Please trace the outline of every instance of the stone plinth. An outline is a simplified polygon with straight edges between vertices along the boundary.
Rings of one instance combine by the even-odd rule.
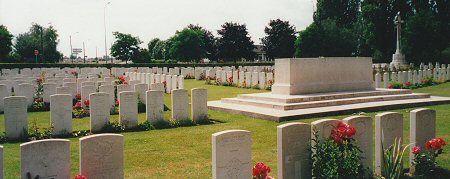
[[[354,57],[335,57],[333,58],[312,58],[290,59],[276,59],[275,66],[275,83],[272,88],[272,94],[289,95],[308,94],[330,92],[355,91],[375,90],[372,78],[372,58]]]

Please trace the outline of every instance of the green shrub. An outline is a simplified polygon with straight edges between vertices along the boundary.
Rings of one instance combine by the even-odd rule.
[[[176,120],[176,126],[179,127],[195,126],[195,123],[190,119],[183,119],[181,120]]]
[[[155,129],[165,129],[172,128],[172,126],[169,121],[163,120],[158,120],[150,123],[154,126]]]
[[[103,126],[101,130],[102,132],[107,133],[119,133],[125,131],[125,127],[120,125],[118,122],[109,122]]]
[[[141,131],[145,131],[154,130],[155,128],[151,122],[147,121],[143,122],[145,123],[141,123],[138,125],[138,129]]]

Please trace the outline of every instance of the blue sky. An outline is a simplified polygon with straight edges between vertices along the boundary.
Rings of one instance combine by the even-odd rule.
[[[74,48],[81,48],[84,40],[86,47],[86,52],[89,57],[95,57],[97,47],[99,56],[104,55],[104,39],[103,12],[106,2],[112,2],[106,8],[107,43],[109,48],[113,40],[112,32],[116,31],[133,34],[145,42],[140,46],[145,47],[148,41],[156,37],[166,40],[176,32],[189,24],[198,24],[215,33],[224,22],[232,21],[246,24],[249,32],[256,44],[260,43],[260,38],[264,36],[264,27],[268,24],[269,20],[279,18],[290,21],[299,31],[304,29],[312,22],[313,0],[111,0],[107,1],[103,0],[0,0],[0,24],[6,25],[14,36],[27,31],[33,22],[46,26],[52,25],[58,30],[60,42],[58,49],[66,55],[70,54],[70,47],[69,36],[72,35],[72,44]]]

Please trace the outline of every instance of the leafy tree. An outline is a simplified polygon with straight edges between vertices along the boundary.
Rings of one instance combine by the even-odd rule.
[[[307,57],[332,56],[336,57],[351,56],[355,56],[354,51],[356,48],[356,40],[352,30],[345,28],[339,28],[334,20],[325,20],[320,23],[314,22],[303,31],[300,32],[298,38],[295,43],[296,49],[295,57]]]
[[[150,54],[148,50],[144,48],[140,48],[138,52],[132,57],[132,62],[135,63],[146,63],[150,62]]]
[[[211,31],[209,31],[198,25],[189,24],[187,28],[194,30],[198,30],[203,32],[204,34],[203,38],[204,44],[205,42],[204,48],[206,52],[206,58],[208,58],[210,60],[216,60],[218,59],[218,55],[217,38],[215,38]]]
[[[9,55],[12,50],[12,40],[13,36],[8,30],[6,26],[0,25],[0,62],[4,61]]]
[[[296,35],[296,30],[294,26],[290,25],[289,21],[283,21],[279,19],[269,21],[269,26],[265,28],[266,37],[261,39],[268,57],[271,59],[278,58],[282,58],[293,57],[295,50],[294,45],[296,38],[295,33]]]
[[[424,59],[437,59],[439,56],[442,49],[439,46],[437,42],[441,40],[441,38],[437,32],[438,27],[438,23],[430,10],[422,10],[417,13],[409,18],[406,22],[402,40],[402,51],[407,58],[408,62],[420,63]]]
[[[218,40],[219,57],[224,60],[228,61],[232,60],[235,62],[241,58],[250,59],[254,59],[255,55],[254,48],[254,43],[251,39],[249,35],[245,24],[239,24],[231,22],[228,22],[222,25],[222,29],[218,30],[220,37]]]
[[[15,52],[20,58],[22,60],[30,62],[34,62],[35,60],[34,50],[39,50],[40,55],[39,56],[39,62],[56,62],[62,60],[62,54],[57,50],[57,46],[59,42],[57,31],[51,26],[47,28],[41,26],[37,24],[32,24],[32,26],[28,32],[18,35],[16,39],[16,43],[14,44]]]
[[[151,40],[148,44],[148,49],[150,58],[153,58],[153,49],[158,42],[161,41],[159,38],[155,38]]]
[[[172,37],[172,44],[170,48],[170,55],[179,61],[197,61],[197,62],[201,59],[205,57],[206,53],[204,39],[204,32],[200,30],[194,30],[186,28],[181,31],[176,33],[174,37]]]
[[[170,52],[171,43],[171,39],[167,39],[169,40],[159,41],[155,44],[155,46],[152,51],[153,57],[153,59],[162,60],[169,60],[171,59]]]
[[[137,46],[143,42],[137,37],[134,37],[130,34],[126,34],[118,32],[114,32],[113,35],[114,35],[116,40],[111,47],[111,52],[112,56],[126,62],[126,64],[128,60],[132,59],[132,57],[139,52],[139,46]]]
[[[326,0],[317,0],[317,9],[314,15],[314,21],[321,21],[329,19],[336,21],[337,26],[350,28],[356,22],[359,11],[361,0],[332,0],[334,1]]]

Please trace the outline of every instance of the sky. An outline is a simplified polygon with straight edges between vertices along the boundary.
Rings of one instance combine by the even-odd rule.
[[[260,44],[260,38],[265,36],[264,29],[271,19],[278,19],[287,20],[296,27],[297,31],[303,30],[313,21],[312,17],[315,1],[311,0],[0,0],[0,24],[5,25],[14,36],[28,31],[32,23],[37,23],[45,27],[52,25],[58,32],[60,41],[57,49],[66,56],[70,56],[70,36],[73,48],[82,48],[85,42],[86,53],[87,57],[103,56],[105,52],[105,45],[104,12],[106,12],[106,38],[109,54],[109,49],[114,39],[112,32],[128,33],[139,37],[144,43],[140,46],[146,48],[148,42],[154,38],[166,39],[174,35],[176,30],[180,30],[190,24],[197,24],[211,31],[217,36],[217,30],[226,22],[234,22],[246,24],[250,35],[255,44]],[[110,4],[104,7],[109,1]]]

